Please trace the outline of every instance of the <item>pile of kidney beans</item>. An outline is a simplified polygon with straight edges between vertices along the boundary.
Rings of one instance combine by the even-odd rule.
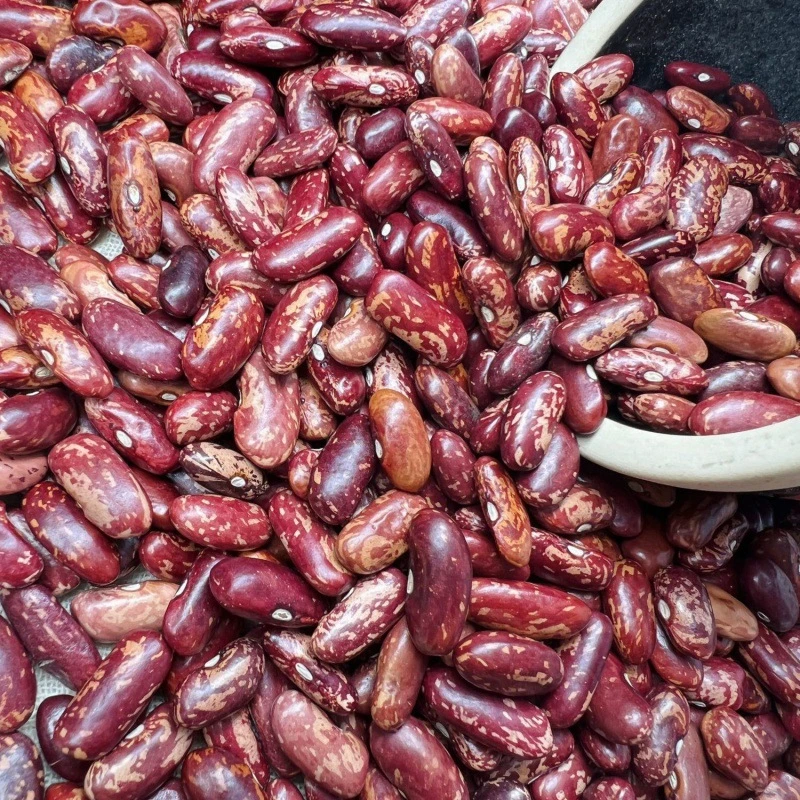
[[[759,426],[800,414],[800,259],[800,123],[780,124],[762,91],[710,66],[676,61],[665,68],[670,90],[650,93],[630,85],[634,64],[624,55],[601,56],[573,74],[550,74],[549,66],[590,13],[578,0],[440,0],[315,3],[290,0],[185,0],[180,7],[137,0],[80,0],[70,8],[0,0],[0,137],[12,176],[0,179],[0,587],[0,800],[289,800],[339,798],[370,800],[800,800],[800,507],[786,499],[682,492],[581,465],[575,435],[595,430],[613,404],[625,418],[661,430],[715,433]],[[36,708],[35,664],[58,677],[70,693],[48,697],[35,710],[38,745],[20,731]],[[118,232],[125,250],[110,262],[87,246],[106,225]],[[119,582],[138,565],[152,577],[139,583]],[[42,758],[63,781],[44,788]]]

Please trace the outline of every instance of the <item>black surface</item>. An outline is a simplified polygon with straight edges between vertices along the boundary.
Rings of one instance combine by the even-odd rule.
[[[623,52],[631,56],[636,63],[635,83],[649,89],[666,88],[663,76],[663,66],[673,60],[697,61],[721,67],[729,71],[734,82],[754,82],[768,93],[780,119],[784,121],[800,120],[800,0],[646,0],[612,39],[603,52]]]

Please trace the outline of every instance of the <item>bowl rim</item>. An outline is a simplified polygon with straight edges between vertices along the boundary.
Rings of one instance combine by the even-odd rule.
[[[769,491],[793,488],[800,485],[800,417],[768,426],[746,431],[708,436],[684,435],[647,430],[607,417],[593,434],[577,437],[581,455],[588,460],[634,479],[641,479],[676,487],[712,491]],[[554,63],[549,73],[574,72],[599,54],[612,36],[646,0],[602,0]]]
[[[739,432],[706,436],[670,434],[638,428],[607,417],[595,433],[577,437],[581,455],[590,461],[630,477],[677,487],[710,491],[763,492],[794,488],[800,485],[800,417],[758,428]]]

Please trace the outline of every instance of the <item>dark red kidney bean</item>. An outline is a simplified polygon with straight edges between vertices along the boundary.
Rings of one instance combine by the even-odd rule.
[[[249,558],[226,558],[213,567],[208,584],[214,599],[227,611],[243,618],[285,627],[304,627],[316,624],[321,618],[326,609],[321,600],[306,582],[293,571],[281,564]]]
[[[164,703],[156,708],[110,753],[92,764],[85,778],[85,788],[98,800],[112,800],[124,792],[132,798],[144,797],[155,787],[159,786],[180,762],[190,748],[192,735],[190,731],[176,724],[172,718],[171,705]],[[135,766],[142,761],[152,765],[146,776],[136,772]]]
[[[560,424],[555,427],[550,444],[542,460],[537,468],[531,471],[517,475],[515,479],[516,486],[522,500],[528,505],[534,508],[550,507],[559,503],[567,496],[573,487],[578,474],[579,458],[578,446],[573,433],[564,425]]]
[[[772,105],[767,95],[760,87],[751,83],[740,83],[727,88],[726,97],[736,113],[740,116],[752,114],[768,117],[774,117],[775,113]]]
[[[315,655],[328,663],[342,663],[350,660],[387,632],[396,622],[402,611],[405,601],[405,581],[401,573],[392,569],[363,580],[356,584],[352,593],[343,598],[332,610],[325,615],[313,633],[311,644]]]
[[[575,73],[594,94],[601,103],[611,99],[629,84],[634,70],[633,59],[623,54],[614,53],[597,57],[580,68]]]
[[[262,468],[273,468],[286,461],[292,452],[300,426],[300,403],[298,379],[295,374],[277,376],[270,372],[260,350],[256,350],[246,363],[239,377],[240,403],[234,415],[234,434],[237,445],[243,454]]]
[[[195,321],[182,347],[181,360],[186,376],[193,388],[206,391],[217,388],[232,378],[248,360],[261,333],[264,317],[263,306],[256,296],[250,291],[232,285],[222,287],[211,302]],[[240,403],[240,412],[244,404]]]
[[[416,391],[411,397],[415,399],[417,391],[423,404],[436,422],[444,428],[460,435],[469,440],[478,417],[479,412],[469,395],[455,379],[444,370],[430,365],[422,364],[414,371],[414,380]]]
[[[581,718],[587,708],[601,674],[612,643],[612,626],[604,615],[594,612],[588,619],[583,629],[562,643],[556,651],[562,662],[564,669],[564,679],[543,702],[542,707],[549,716],[551,724],[557,728],[570,727]]]
[[[115,301],[103,298],[94,300],[85,308],[82,321],[84,330],[91,344],[95,346],[101,355],[113,365],[141,376],[158,380],[170,380],[180,377],[183,373],[180,357],[181,341],[142,314]]]
[[[356,413],[342,422],[324,447],[312,472],[309,488],[309,505],[321,520],[329,524],[342,524],[350,518],[361,500],[364,490],[371,479],[376,465],[375,450],[370,429],[370,421],[366,415]]]
[[[256,247],[267,242],[280,231],[273,219],[266,202],[259,194],[257,186],[236,166],[225,166],[216,172],[215,185],[217,199],[224,217],[237,235],[250,247]]]
[[[476,487],[482,508],[500,552],[510,564],[521,567],[529,561],[531,549],[530,532],[530,523],[528,517],[513,481],[500,463],[491,458],[484,456],[475,461],[474,470]]]
[[[233,415],[237,405],[235,397],[229,392],[221,390],[214,392],[189,392],[178,398],[169,405],[163,421],[167,435],[176,445],[183,446],[196,442],[212,439],[232,428]]]
[[[519,325],[521,314],[512,283],[499,262],[490,258],[476,258],[468,260],[462,269],[462,277],[465,290],[481,327],[490,344],[499,348],[512,335]]]
[[[633,748],[633,764],[636,772],[649,786],[658,786],[666,784],[673,770],[679,753],[679,744],[686,735],[690,727],[689,706],[681,692],[671,686],[663,686],[652,691],[647,695],[654,725],[647,737]]]
[[[661,261],[650,270],[649,277],[651,292],[662,311],[675,320],[689,326],[705,311],[720,307],[722,303],[719,293],[704,271],[696,264],[688,258],[677,258]]]
[[[585,361],[602,354],[622,338],[644,327],[654,319],[657,313],[657,307],[649,297],[643,295],[621,294],[598,302],[560,323],[553,333],[552,345],[557,352],[574,361]]]
[[[686,61],[672,61],[664,67],[664,75],[668,83],[672,86],[686,86],[708,94],[715,94],[723,92],[730,88],[731,82],[730,74],[719,68],[701,63]]]
[[[297,691],[284,692],[276,701],[272,710],[272,722],[278,742],[306,776],[314,774],[315,781],[324,789],[334,791],[336,796],[355,797],[363,787],[369,760],[366,747],[354,733],[338,728],[313,703]],[[330,751],[321,748],[332,748],[336,755],[332,756]],[[321,770],[320,763],[325,763]]]
[[[462,259],[489,255],[490,248],[477,224],[469,215],[457,206],[449,203],[435,194],[427,191],[415,191],[408,200],[407,207],[412,220],[418,222],[425,220],[438,224],[445,228],[450,236],[457,255]]]
[[[635,118],[640,123],[645,134],[649,136],[659,130],[663,129],[676,134],[678,130],[678,124],[668,111],[646,90],[633,86],[628,86],[613,99],[612,103],[614,110],[618,113],[624,113]]]
[[[631,664],[644,664],[654,652],[656,634],[653,596],[648,576],[640,566],[633,561],[616,561],[612,578],[605,590],[603,598],[604,606],[613,626],[614,638],[617,649],[624,661]]]
[[[265,513],[260,507],[235,498],[216,495],[185,495],[177,498],[170,506],[170,516],[178,531],[187,538],[200,545],[230,550],[250,550],[266,542],[271,534],[270,524]]]
[[[254,174],[260,177],[267,176],[275,178],[297,175],[321,166],[332,156],[337,144],[337,134],[334,128],[326,123],[315,129],[290,134],[268,145],[257,158],[254,165]]]
[[[338,294],[335,284],[326,276],[317,276],[300,282],[291,287],[282,298],[267,321],[262,338],[262,350],[269,369],[279,375],[294,371],[305,358],[311,348],[313,338],[334,309]]]
[[[182,770],[182,787],[190,800],[222,800],[226,797],[235,796],[244,800],[264,800],[265,795],[250,768],[246,763],[224,749],[217,747],[208,747],[192,751],[184,760]]]
[[[96,0],[81,0],[72,11],[72,24],[77,33],[101,40],[120,40],[126,44],[138,45],[148,52],[158,52],[166,37],[166,26],[162,19],[150,8],[137,0],[118,0],[113,4],[106,6]]]
[[[765,157],[751,148],[735,140],[724,137],[700,133],[702,134],[686,134],[681,137],[684,152],[690,160],[699,157],[712,157],[718,159],[727,170],[731,182],[735,184],[751,185],[760,183],[767,174],[767,163]]]
[[[584,629],[591,618],[591,609],[580,599],[553,587],[517,581],[477,578],[472,581],[469,616],[470,620],[492,630],[501,630],[541,640],[552,639],[568,639]],[[609,642],[611,636],[609,623]]]
[[[416,647],[427,655],[442,655],[450,652],[458,641],[467,616],[472,573],[469,552],[461,530],[441,511],[425,510],[418,513],[411,524],[408,540],[411,562],[406,613],[410,633]]]
[[[209,585],[210,573],[215,566],[225,559],[225,556],[209,551],[203,551],[195,560],[184,582],[176,594],[170,601],[163,618],[163,635],[168,644],[180,655],[192,655],[200,652],[208,642],[214,628],[219,621],[222,611],[214,598]]]
[[[9,798],[22,797],[38,800],[44,799],[44,772],[39,750],[32,740],[22,733],[13,733],[9,735],[0,737],[0,758],[4,766],[4,777],[6,781],[4,792]]]
[[[550,353],[550,342],[554,330],[558,323],[556,317],[549,313],[542,313],[530,318],[521,324],[503,344],[489,367],[487,375],[488,388],[495,394],[506,394],[515,389],[542,367]]]
[[[695,573],[680,567],[671,567],[659,571],[654,577],[653,584],[656,601],[656,612],[676,647],[683,652],[696,658],[705,659],[713,655],[716,642],[716,630],[711,606],[706,589]]]
[[[27,394],[19,394],[4,400],[0,406],[0,451],[12,455],[23,455],[49,448],[70,432],[77,418],[74,405],[67,393],[60,389],[55,388]]]
[[[504,462],[510,469],[523,470],[533,469],[539,465],[550,443],[555,427],[563,414],[566,401],[566,387],[560,376],[550,372],[541,372],[526,379],[514,393],[504,413],[501,435],[500,452]]]
[[[390,107],[377,112],[366,118],[359,126],[355,137],[354,146],[361,156],[368,161],[376,161],[391,149],[406,138],[405,129],[405,114],[399,109]]]
[[[66,754],[86,760],[94,760],[110,752],[120,741],[146,706],[149,699],[167,675],[173,655],[158,632],[144,632],[130,635],[119,642],[100,665],[93,676],[70,702],[54,730],[54,743]],[[108,714],[111,707],[117,711],[114,715]]]
[[[644,143],[642,154],[644,160],[642,186],[655,185],[666,190],[669,184],[677,173],[682,163],[681,141],[676,134],[662,128],[648,137]]]
[[[646,740],[652,730],[653,720],[648,703],[626,680],[623,664],[610,652],[588,707],[586,715],[587,724],[611,742],[630,745],[639,744]]]
[[[45,131],[37,118],[27,106],[13,93],[2,91],[0,95],[0,115],[3,125],[0,137],[12,174],[25,186],[32,186],[45,180],[54,172],[56,165],[56,155]]]
[[[502,698],[476,689],[461,679],[455,671],[442,667],[433,667],[428,670],[422,688],[425,699],[435,716],[478,742],[508,754],[526,758],[538,758],[544,756],[552,746],[553,739],[549,724],[543,712],[531,703],[523,699]]]
[[[449,753],[425,724],[414,718],[410,718],[395,731],[385,731],[373,724],[370,729],[370,749],[383,773],[392,776],[392,781],[397,789],[410,800],[423,800],[431,796],[431,792],[443,792],[445,796],[454,800],[466,800],[469,795],[466,783]],[[427,769],[420,769],[418,759],[424,759]]]
[[[557,654],[547,646],[524,637],[498,631],[481,631],[461,639],[454,651],[454,666],[463,678],[483,690],[513,697],[546,694],[561,682],[563,675],[563,667]]]
[[[92,434],[76,434],[63,440],[50,451],[48,462],[51,470],[56,478],[80,506],[88,520],[109,536],[120,539],[141,535],[149,530],[152,522],[152,511],[146,495],[128,466],[104,440]]]
[[[553,75],[551,85],[552,95],[559,121],[572,131],[585,147],[592,148],[606,120],[599,101],[579,76],[564,72],[560,72]]]
[[[4,504],[0,508],[0,588],[7,589],[18,589],[32,584],[42,575],[44,568],[44,561],[35,548],[18,534],[8,518]]]
[[[55,694],[44,699],[37,708],[36,719],[36,730],[38,742],[46,762],[59,777],[82,785],[90,764],[60,752],[53,742],[53,733],[57,723],[71,699],[71,695],[63,695]]]
[[[718,394],[734,391],[768,392],[768,383],[766,377],[766,370],[765,365],[747,361],[731,361],[707,369],[706,374],[709,380],[709,385],[699,397],[701,401]]]
[[[475,458],[465,440],[457,434],[447,430],[438,430],[430,440],[432,469],[437,482],[444,493],[455,502],[463,504],[474,502],[477,496],[475,486],[473,468]]]
[[[576,748],[567,758],[554,769],[537,778],[531,786],[531,795],[534,800],[552,800],[560,796],[567,797],[580,797],[588,786],[590,780],[591,766],[580,749]]]
[[[2,201],[2,209],[0,219],[3,224],[3,231],[0,238],[3,244],[16,245],[31,253],[47,257],[54,253],[58,243],[54,241],[55,232],[51,223],[32,199],[18,187],[16,183],[3,174],[0,178],[0,201]]]
[[[200,669],[188,676],[177,691],[174,700],[174,716],[178,723],[194,730],[201,728],[224,717],[248,703],[255,693],[261,678],[264,657],[260,645],[251,639],[241,638],[230,644],[218,655],[211,659]],[[235,678],[235,691],[230,692]]]
[[[287,194],[284,221],[284,227],[289,228],[311,219],[324,210],[328,205],[328,198],[330,190],[330,177],[327,169],[317,168],[293,178]],[[288,137],[280,141],[286,142]]]
[[[323,67],[314,74],[312,81],[314,90],[323,100],[333,103],[345,103],[349,105],[368,108],[380,108],[397,105],[405,105],[415,100],[418,93],[418,86],[410,76],[400,70],[388,66],[358,65],[339,65]]]
[[[714,656],[703,663],[703,679],[699,687],[694,690],[684,690],[687,698],[693,705],[700,708],[722,706],[737,710],[741,707],[743,701],[745,674],[743,669],[737,664],[726,658]]]
[[[344,673],[334,667],[319,660],[312,654],[310,637],[293,631],[266,629],[262,641],[265,652],[279,669],[305,694],[323,709],[334,714],[347,714],[354,710],[356,701],[353,690]]]
[[[703,241],[709,237],[720,217],[721,203],[728,186],[728,174],[723,164],[712,156],[701,156],[688,159],[669,184],[668,193],[668,207],[665,221],[668,228],[687,232],[698,241]]]
[[[83,514],[73,499],[54,483],[42,482],[30,490],[23,499],[22,508],[26,521],[30,526],[37,540],[62,563],[90,582],[101,585],[111,583],[120,573],[119,557],[113,546]]]
[[[461,199],[464,195],[464,178],[460,157],[445,128],[431,116],[421,111],[409,110],[406,116],[405,129],[414,155],[434,189],[446,199],[452,201]]]
[[[704,741],[706,754],[712,766],[719,770],[723,775],[753,791],[758,792],[766,788],[769,781],[766,754],[746,721],[734,711],[723,707],[709,710],[704,716],[700,727],[700,731]]]
[[[168,313],[181,319],[191,317],[199,310],[205,291],[204,276],[209,262],[198,248],[189,245],[180,248],[173,252],[168,264],[163,268],[159,279],[158,296],[161,307]]]
[[[2,680],[0,680],[0,733],[5,734],[12,733],[22,726],[32,714],[36,695],[36,681],[30,659],[14,630],[3,618],[0,622],[0,659],[2,663]]]
[[[778,564],[768,558],[760,557],[750,557],[741,564],[740,583],[742,596],[749,608],[770,628],[780,633],[788,631],[796,624],[800,609],[797,599],[797,595],[792,582]]]
[[[703,390],[708,383],[702,368],[687,359],[674,355],[641,348],[617,348],[600,356],[595,363],[596,372],[606,381],[630,390],[649,392],[663,391],[680,395],[693,395]]]
[[[262,786],[266,786],[269,780],[270,768],[263,753],[261,745],[253,728],[248,708],[244,707],[234,712],[227,717],[217,721],[204,729],[203,736],[207,745],[224,749],[242,760],[249,766],[256,778]]]
[[[511,107],[517,107],[521,103],[524,79],[523,69],[520,59],[512,53],[505,53],[497,58],[491,67],[487,76],[482,106],[494,120],[502,110]]]
[[[110,56],[105,62],[96,69],[77,78],[67,90],[67,104],[80,107],[92,118],[97,125],[103,126],[118,122],[128,115],[135,107],[137,102],[122,83],[117,70],[115,54]]]
[[[117,450],[134,464],[144,470],[158,474],[168,473],[178,465],[178,451],[167,438],[161,422],[156,415],[121,389],[114,389],[107,398],[87,398],[84,405],[87,416],[97,431]]]
[[[558,355],[552,355],[547,367],[560,376],[566,388],[566,404],[564,410],[564,422],[572,430],[579,434],[588,434],[594,432],[606,416],[607,404],[602,387],[593,366],[577,364]]]
[[[88,635],[68,612],[61,606],[47,589],[40,585],[9,591],[2,601],[4,611],[27,650],[42,667],[74,690],[79,689],[93,673],[101,660],[97,649]]]
[[[412,151],[411,143],[403,141],[391,149],[379,159],[369,172],[364,181],[362,193],[362,202],[371,212],[379,216],[386,216],[397,210],[424,182],[425,175]]]
[[[338,559],[335,547],[336,540],[330,529],[316,520],[309,505],[297,498],[291,492],[281,491],[272,498],[269,507],[269,518],[272,526],[298,571],[321,594],[335,597],[347,591],[353,586],[354,577]]]
[[[388,340],[388,335],[384,328],[367,314],[363,297],[356,297],[349,301],[344,316],[337,320],[330,330],[327,341],[327,348],[330,355],[341,364],[351,367],[363,367],[373,361],[383,350]]]
[[[452,366],[460,361],[466,349],[466,332],[460,320],[442,304],[433,298],[407,277],[387,270],[377,275],[370,288],[366,301],[367,311],[390,332],[430,359],[435,364],[445,367]]]

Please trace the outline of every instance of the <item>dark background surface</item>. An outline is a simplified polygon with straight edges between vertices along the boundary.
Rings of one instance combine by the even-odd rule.
[[[671,60],[697,61],[722,67],[731,73],[733,82],[754,82],[768,93],[779,117],[784,122],[800,120],[800,0],[646,0],[612,39],[603,52],[622,52],[631,56],[636,63],[635,83],[649,89],[666,88],[662,67]]]

